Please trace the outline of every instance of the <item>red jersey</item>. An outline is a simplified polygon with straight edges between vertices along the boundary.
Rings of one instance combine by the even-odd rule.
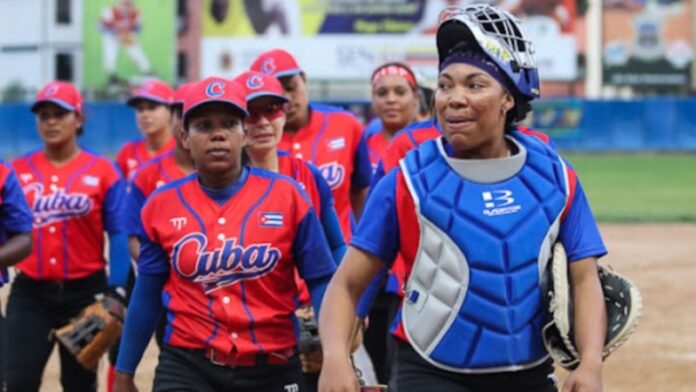
[[[107,159],[86,151],[80,151],[78,155],[62,166],[57,167],[47,159],[43,151],[37,151],[17,159],[12,163],[32,213],[34,245],[33,253],[17,265],[22,273],[39,280],[66,280],[83,278],[105,269],[104,246],[104,230],[110,233],[120,233],[124,231],[122,214],[124,205],[125,184],[116,167]]]
[[[160,150],[153,154],[148,151],[147,143],[145,139],[141,139],[128,142],[121,148],[116,157],[116,163],[125,178],[130,180],[137,169],[141,164],[169,151],[173,151],[176,145],[176,141],[174,137],[170,137]]]
[[[370,160],[373,172],[376,170],[379,163],[385,155],[389,144],[389,140],[387,138],[381,130],[382,129],[376,129],[375,131],[365,134],[366,141]]]
[[[328,195],[318,186],[318,181],[325,181],[316,177],[321,175],[314,166],[310,167],[308,162],[292,156],[284,152],[279,152],[279,173],[287,176],[297,181],[309,197],[311,203],[316,212],[318,217],[322,217],[322,208],[332,208],[333,199],[330,193]],[[298,299],[301,304],[310,304],[310,294],[306,283],[299,277],[299,273],[296,271],[295,277],[299,292]]]
[[[174,158],[174,150],[164,153],[142,165],[133,175],[128,187],[127,194],[127,208],[125,213],[127,216],[127,231],[129,235],[133,235],[137,233],[137,227],[133,226],[140,220],[139,216],[147,198],[158,188],[164,185],[182,178],[186,175],[177,164]]]
[[[136,32],[140,30],[141,22],[140,13],[137,8],[133,7],[127,9],[123,7],[115,6],[111,6],[102,13],[101,24],[104,29],[118,33],[127,32]]]
[[[277,149],[289,151],[295,157],[306,160],[317,166],[332,190],[336,205],[336,209],[344,236],[348,240],[351,234],[352,218],[353,220],[350,198],[350,190],[368,187],[370,183],[371,173],[370,165],[365,142],[362,136],[362,124],[349,112],[329,106],[312,104],[310,108],[310,118],[307,125],[295,133],[284,133]]]
[[[296,346],[296,339],[293,324],[297,290],[293,276],[296,267],[304,280],[322,279],[333,274],[335,266],[314,210],[298,183],[284,176],[255,168],[245,169],[237,182],[222,190],[208,190],[201,186],[196,173],[164,186],[151,195],[141,212],[141,255],[138,264],[140,274],[168,275],[163,294],[168,322],[164,339],[170,345],[194,349],[213,348],[224,353],[236,352],[240,356],[261,352],[281,351]]]

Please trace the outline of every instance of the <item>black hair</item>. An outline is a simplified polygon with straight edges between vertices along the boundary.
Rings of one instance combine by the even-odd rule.
[[[520,122],[524,121],[528,113],[532,111],[531,102],[529,99],[524,97],[520,94],[516,92],[510,92],[515,100],[515,105],[506,113],[505,128],[505,132],[511,132],[515,130]]]

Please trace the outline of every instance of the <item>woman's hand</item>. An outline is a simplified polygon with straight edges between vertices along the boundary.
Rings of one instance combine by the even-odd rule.
[[[599,364],[586,362],[581,362],[581,363],[574,371],[570,373],[563,386],[562,392],[602,392],[602,365],[600,360]]]
[[[351,363],[347,354],[345,357],[341,356],[332,358],[325,356],[319,380],[318,387],[318,392],[360,392],[360,387]]]
[[[139,392],[135,384],[133,375],[125,373],[117,372],[115,374],[113,386],[113,392]]]

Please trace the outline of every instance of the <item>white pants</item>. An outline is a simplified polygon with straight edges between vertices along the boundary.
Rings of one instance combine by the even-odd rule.
[[[111,33],[103,33],[103,65],[105,70],[110,74],[115,74],[116,70],[118,50],[120,46],[123,46],[130,59],[138,66],[139,70],[143,73],[150,71],[150,64],[142,48],[136,40],[133,44],[127,45],[122,45],[120,44],[116,35]]]

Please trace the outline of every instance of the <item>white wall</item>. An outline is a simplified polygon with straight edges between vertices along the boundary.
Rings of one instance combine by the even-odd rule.
[[[81,85],[82,77],[82,0],[71,0],[71,20],[69,25],[56,24],[56,0],[0,0],[0,91],[10,84],[18,82],[28,89],[35,91],[49,81],[55,79],[55,54],[60,53],[68,53],[73,55],[75,84]]]

